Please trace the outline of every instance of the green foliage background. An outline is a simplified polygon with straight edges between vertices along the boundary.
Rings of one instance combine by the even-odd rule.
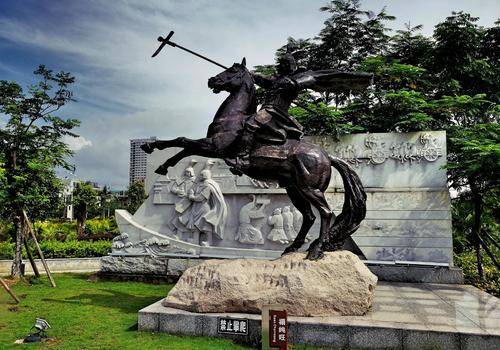
[[[314,38],[289,38],[287,44],[295,47],[295,57],[301,70],[329,69],[370,72],[374,74],[373,86],[364,90],[333,89],[321,93],[306,91],[299,96],[299,104],[288,111],[305,127],[305,132],[312,135],[322,134],[337,137],[345,134],[363,132],[408,132],[426,130],[445,130],[447,134],[448,164],[447,168],[449,184],[459,196],[453,201],[453,229],[457,264],[464,267],[467,280],[498,295],[500,291],[498,276],[499,238],[499,219],[500,130],[498,123],[500,108],[500,21],[488,28],[477,25],[478,19],[465,12],[454,12],[435,26],[432,36],[427,38],[419,33],[423,26],[408,26],[392,34],[386,24],[395,19],[383,9],[377,12],[363,9],[360,0],[333,0],[320,9],[328,15],[322,30]],[[492,256],[484,257],[484,272],[480,258],[476,260],[476,278],[470,268],[473,248],[481,255],[485,252]],[[255,67],[262,74],[272,74],[277,70],[274,64]],[[286,51],[284,45],[276,51],[276,64]]]

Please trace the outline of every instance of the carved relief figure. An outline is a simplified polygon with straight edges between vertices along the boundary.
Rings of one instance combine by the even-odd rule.
[[[294,218],[290,206],[285,206],[282,211],[283,220],[284,224],[284,230],[287,236],[289,241],[293,241],[297,235],[297,231],[294,227]]]
[[[192,207],[190,211],[184,213],[178,220],[187,228],[191,230],[198,230],[202,233],[206,234],[206,240],[204,244],[212,244],[212,235],[214,234],[219,238],[223,240],[224,228],[227,218],[227,206],[224,200],[223,195],[219,186],[211,177],[211,170],[205,169],[200,172],[200,182],[196,183],[189,192],[188,198],[192,203]]]
[[[368,135],[365,140],[365,146],[370,149],[369,159],[369,163],[376,164],[380,164],[384,163],[387,157],[384,150],[385,143],[381,141],[379,137],[372,135]]]
[[[179,220],[179,217],[183,215],[189,215],[188,212],[190,209],[192,202],[188,197],[188,194],[194,185],[195,181],[195,172],[193,167],[197,162],[193,159],[188,167],[184,171],[182,177],[176,179],[172,185],[169,191],[178,197],[175,203],[175,210],[178,215],[172,219],[171,223],[177,232],[181,233],[189,231],[187,227]]]
[[[437,139],[431,136],[433,135],[426,133],[420,136],[420,142],[423,146],[421,153],[422,157],[428,161],[432,162],[437,160],[442,154],[442,153],[441,149],[437,143]]]
[[[241,243],[250,244],[264,244],[264,241],[260,227],[255,227],[251,220],[261,219],[265,217],[263,210],[266,205],[271,201],[266,198],[258,200],[255,195],[251,195],[252,199],[250,203],[245,204],[240,210],[239,217],[239,225],[238,230],[236,234],[235,239]]]
[[[295,231],[299,231],[302,224],[303,218],[303,217],[301,213],[298,209],[294,207],[292,212],[293,216],[293,224]]]
[[[288,240],[284,230],[284,222],[281,210],[281,208],[276,208],[273,213],[268,219],[268,225],[274,226],[268,235],[266,239],[284,244],[288,243]]]

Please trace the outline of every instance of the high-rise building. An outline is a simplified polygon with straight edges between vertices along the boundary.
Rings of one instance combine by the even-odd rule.
[[[139,147],[144,144],[151,142],[156,141],[156,137],[151,137],[146,139],[134,139],[130,140],[130,160],[129,183],[131,184],[136,181],[140,180],[143,181],[146,176],[146,166],[147,154]]]

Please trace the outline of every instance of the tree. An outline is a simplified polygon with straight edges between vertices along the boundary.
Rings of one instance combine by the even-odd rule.
[[[88,215],[89,211],[94,210],[98,202],[97,192],[93,188],[90,184],[80,182],[76,184],[73,194],[73,198],[72,200],[74,215],[77,221],[77,232],[78,236],[84,235],[85,231],[86,222]]]
[[[482,254],[480,250],[484,249],[499,270],[500,266],[490,246],[498,246],[498,232],[488,232],[483,217],[485,203],[488,197],[498,198],[500,186],[498,175],[500,171],[500,126],[494,122],[489,124],[477,124],[469,128],[458,127],[449,140],[450,145],[448,168],[449,178],[455,188],[466,188],[462,196],[469,197],[472,205],[473,219],[469,239],[476,251],[476,255],[479,279],[483,279]]]
[[[410,23],[407,23],[404,30],[397,30],[395,34],[390,40],[389,56],[404,64],[416,66],[425,66],[433,48],[431,40],[418,33],[423,27],[422,25],[417,25],[412,27]]]
[[[5,123],[0,130],[0,153],[4,162],[6,199],[5,205],[9,213],[9,218],[13,222],[15,229],[16,252],[12,267],[12,275],[18,277],[21,273],[21,256],[25,223],[23,219],[23,211],[29,211],[29,204],[33,205],[46,199],[47,192],[37,192],[38,184],[33,183],[33,177],[38,180],[41,176],[49,174],[56,167],[71,168],[67,160],[72,153],[62,139],[64,135],[77,136],[70,131],[80,123],[74,119],[63,119],[53,114],[72,99],[72,92],[68,89],[75,79],[68,73],[62,71],[56,74],[42,65],[34,73],[39,80],[36,84],[29,86],[26,92],[16,82],[0,81],[0,117],[5,119]]]
[[[500,64],[500,20],[497,20],[494,27],[488,28],[485,32],[481,44],[481,53],[484,58],[493,66],[499,68]]]
[[[316,69],[322,69],[329,68],[341,70],[351,70],[361,63],[364,58],[382,53],[386,48],[389,37],[386,33],[388,30],[385,26],[384,22],[394,20],[395,17],[388,15],[383,8],[377,15],[373,12],[360,9],[360,0],[333,0],[327,5],[320,8],[321,11],[329,13],[330,17],[324,22],[325,26],[320,32],[316,38],[319,42],[311,52],[312,56],[310,62],[311,68]]]
[[[360,0],[333,0],[326,6],[320,8],[322,12],[327,12],[330,16],[324,23],[325,25],[316,38],[317,43],[310,49],[309,69],[334,69],[346,71],[356,70],[365,58],[385,52],[390,37],[386,33],[390,30],[385,26],[385,22],[394,20],[395,17],[388,15],[384,8],[376,14],[374,12],[361,9]],[[332,102],[338,107],[346,103],[349,99],[350,92],[340,91],[332,91],[321,94],[322,101],[328,105]]]
[[[130,213],[134,213],[144,201],[147,197],[145,193],[145,190],[143,181],[136,181],[129,185],[126,193],[128,206],[127,209]]]
[[[4,163],[0,160],[0,218],[4,217],[5,213],[5,205],[7,198],[6,186],[6,182],[5,171],[1,166]]]
[[[490,208],[485,208],[490,202],[486,200],[493,193],[498,194],[498,174],[498,153],[499,133],[498,125],[500,92],[500,69],[494,51],[500,46],[496,41],[498,34],[498,21],[495,27],[486,30],[476,24],[478,19],[462,12],[454,12],[446,20],[436,26],[434,33],[435,47],[432,54],[433,66],[428,68],[436,78],[435,89],[436,120],[441,121],[441,127],[447,130],[448,134],[449,165],[448,172],[451,185],[459,191],[460,195],[471,199],[472,203],[473,222],[470,232],[469,240],[476,251],[477,267],[479,278],[483,280],[482,253],[483,249],[492,257],[492,246],[498,246],[496,239],[485,230],[484,213]],[[492,258],[498,269],[498,262]]]
[[[102,190],[100,191],[99,195],[100,201],[100,205],[102,212],[102,218],[105,218],[110,216],[110,206],[112,199],[112,195],[107,186],[104,186]]]

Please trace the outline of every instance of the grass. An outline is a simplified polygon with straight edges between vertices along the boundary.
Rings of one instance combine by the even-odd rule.
[[[22,298],[21,304],[15,305],[8,294],[0,288],[0,349],[138,349],[198,350],[213,349],[250,349],[246,347],[237,345],[228,340],[200,337],[187,337],[137,331],[137,314],[138,310],[164,297],[173,285],[156,285],[132,282],[90,282],[87,275],[55,274],[57,288],[51,288],[47,279],[38,280],[30,279],[31,283],[21,282],[12,287],[16,294]],[[36,317],[45,318],[52,327],[47,333],[56,339],[41,344],[15,345],[14,341],[26,336]]]
[[[140,309],[157,301],[166,295],[173,285],[157,285],[135,282],[112,282],[102,281],[94,282],[89,279],[89,275],[81,274],[54,274],[57,288],[51,288],[47,279],[43,277],[38,280],[31,277],[12,286],[11,287],[22,301],[17,306],[5,291],[0,287],[0,350],[17,349],[69,349],[73,350],[108,349],[201,350],[247,350],[252,348],[235,344],[230,340],[202,337],[175,336],[166,334],[137,331],[137,313]],[[47,320],[52,328],[48,330],[48,335],[54,339],[43,343],[18,345],[13,342],[26,336],[36,317],[41,317]],[[289,346],[294,350],[320,350],[325,349],[309,346]]]

